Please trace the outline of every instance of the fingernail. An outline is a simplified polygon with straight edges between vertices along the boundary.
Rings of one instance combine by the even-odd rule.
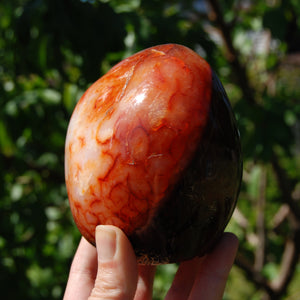
[[[116,232],[112,229],[102,225],[101,225],[96,228],[96,240],[98,256],[100,262],[108,261],[112,260],[115,254],[116,250]]]

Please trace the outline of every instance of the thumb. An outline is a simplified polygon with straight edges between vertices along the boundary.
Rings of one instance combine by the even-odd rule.
[[[96,227],[96,242],[98,261],[98,269],[94,287],[88,300],[121,300],[132,300],[134,297],[137,285],[138,273],[138,268],[135,254],[131,245],[125,234],[117,227],[109,225],[101,225]]]

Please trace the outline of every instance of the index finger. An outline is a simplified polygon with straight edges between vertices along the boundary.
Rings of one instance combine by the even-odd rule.
[[[82,237],[75,255],[72,263],[70,271],[67,285],[64,296],[63,300],[71,300],[75,299],[80,300],[86,300],[89,296],[94,285],[95,280],[97,272],[97,255],[96,248],[93,246]]]

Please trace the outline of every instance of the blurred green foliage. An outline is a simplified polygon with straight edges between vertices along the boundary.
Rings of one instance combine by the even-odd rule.
[[[220,1],[224,19],[229,26],[233,45],[237,50],[238,60],[244,67],[257,105],[252,105],[247,99],[239,80],[239,76],[216,27],[214,16],[205,1],[194,0],[110,0],[1,0],[0,5],[0,106],[0,270],[1,296],[13,299],[62,299],[71,261],[80,237],[71,217],[64,180],[64,141],[69,118],[76,103],[87,87],[120,60],[146,47],[169,42],[183,44],[195,50],[209,62],[223,82],[235,111],[241,135],[244,155],[244,178],[238,208],[241,217],[234,217],[228,228],[237,234],[240,240],[240,253],[250,261],[254,261],[258,246],[258,204],[263,192],[264,230],[267,235],[265,249],[266,256],[260,271],[267,281],[279,275],[281,258],[286,238],[292,231],[288,222],[281,224],[279,233],[274,230],[274,217],[282,206],[286,197],[274,168],[274,156],[288,179],[291,199],[299,206],[300,194],[300,17],[300,3],[296,0],[276,0]],[[262,293],[240,267],[234,267],[223,299],[261,299]],[[154,287],[154,299],[162,299],[176,270],[176,265],[159,267]],[[297,265],[287,291],[288,299],[299,299],[300,265]]]

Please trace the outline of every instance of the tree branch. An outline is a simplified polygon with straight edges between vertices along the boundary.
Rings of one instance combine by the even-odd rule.
[[[294,215],[296,220],[300,223],[300,209],[298,205],[294,200],[292,196],[293,187],[284,169],[280,166],[278,156],[273,152],[272,158],[271,160],[272,166],[277,177],[278,184],[282,194],[283,202],[287,204],[290,208],[290,211],[292,215]]]
[[[266,172],[265,168],[262,167],[262,171],[260,180],[259,193],[257,204],[257,213],[256,224],[258,240],[258,244],[256,248],[255,256],[254,269],[257,271],[261,271],[263,268],[265,261],[265,250],[266,242],[265,215],[264,210],[265,212],[265,204],[266,198],[265,200],[266,182]]]
[[[257,105],[254,94],[254,91],[249,82],[245,66],[240,63],[239,58],[239,53],[235,48],[232,41],[231,30],[231,26],[224,20],[220,5],[218,0],[207,0],[213,12],[216,24],[220,30],[223,39],[227,49],[228,59],[232,67],[236,74],[235,73],[238,83],[242,90],[243,96],[249,104],[253,105]]]
[[[272,220],[273,228],[274,232],[279,233],[281,224],[285,221],[290,213],[290,207],[285,203],[283,204],[282,204],[280,208],[279,208],[277,212],[274,216]]]
[[[298,255],[295,242],[293,240],[289,239],[286,242],[285,249],[283,254],[280,268],[279,275],[275,280],[271,282],[270,286],[271,286],[272,290],[276,292],[278,296],[284,295],[287,289],[288,285],[294,274],[298,259]]]
[[[273,294],[273,291],[271,287],[266,279],[261,273],[257,271],[253,268],[253,264],[246,259],[241,253],[238,253],[237,258],[236,256],[235,264],[244,271],[249,280],[253,282],[258,289],[264,289],[269,294]]]

